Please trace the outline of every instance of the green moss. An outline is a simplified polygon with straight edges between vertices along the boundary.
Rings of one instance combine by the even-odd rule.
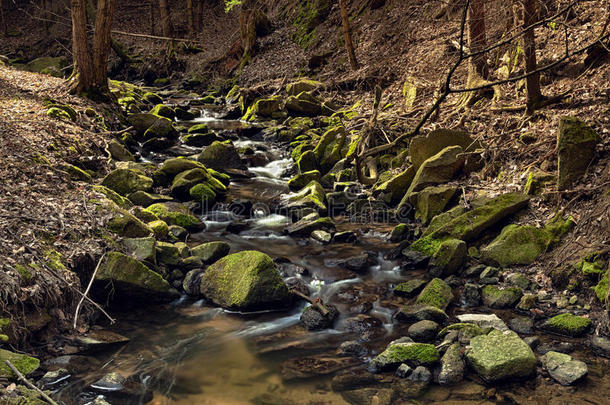
[[[438,278],[433,278],[426,286],[422,292],[421,292],[416,301],[417,304],[423,304],[433,306],[442,310],[445,310],[449,304],[453,299],[453,294],[450,286],[448,285],[442,280]]]
[[[142,98],[147,101],[154,104],[160,104],[164,101],[163,100],[158,94],[151,92],[147,92],[143,94]]]
[[[38,369],[40,363],[38,359],[27,355],[15,353],[6,350],[0,349],[0,378],[16,379],[17,377],[5,362],[7,360],[13,364],[22,374],[27,375]]]
[[[158,216],[161,220],[165,221],[169,225],[177,225],[189,230],[197,229],[197,230],[201,229],[201,221],[189,212],[185,207],[179,208],[175,204],[170,206],[176,209],[169,209],[170,205],[166,203],[158,203],[152,205],[146,209]]]
[[[24,281],[28,282],[32,277],[32,274],[28,267],[20,264],[14,265],[16,270]]]
[[[52,269],[56,271],[61,271],[66,270],[66,266],[62,263],[63,255],[55,250],[50,249],[45,251],[44,253],[46,261],[46,265]]]
[[[190,188],[189,193],[190,197],[194,200],[200,202],[205,202],[214,201],[216,197],[216,193],[206,184],[202,184],[200,183]]]
[[[154,233],[155,237],[159,239],[163,239],[166,238],[169,232],[169,227],[166,222],[165,222],[161,220],[157,220],[150,222],[146,225],[151,228]]]
[[[69,164],[63,165],[63,169],[69,174],[71,179],[77,181],[81,181],[85,182],[90,183],[92,182],[92,178],[90,174],[86,172],[82,169],[76,166]]]
[[[591,326],[591,320],[587,318],[567,313],[564,313],[556,316],[550,319],[543,324],[544,328],[552,332],[570,336],[580,336]]]
[[[157,104],[156,106],[151,109],[149,113],[152,114],[167,118],[171,120],[175,117],[175,113],[174,109],[164,104]]]
[[[51,108],[47,110],[46,115],[52,118],[58,119],[62,119],[71,120],[70,116],[67,112],[60,108],[56,107],[51,107]]]
[[[105,176],[102,182],[102,185],[111,189],[117,193],[124,196],[136,191],[149,191],[153,185],[153,181],[151,178],[144,176],[137,171],[129,169],[115,169]]]
[[[104,186],[94,185],[93,190],[104,195],[118,206],[124,209],[129,209],[134,205],[128,199],[120,195],[114,191]]]
[[[201,124],[197,124],[190,127],[188,131],[189,134],[204,134],[209,132],[209,129],[207,124],[203,123]]]
[[[609,291],[609,274],[610,270],[605,273],[596,286],[592,288],[595,294],[598,299],[602,304],[606,304],[607,308],[610,308],[610,303],[607,302],[608,295]]]
[[[167,292],[170,288],[168,283],[157,273],[153,271],[137,260],[118,252],[111,252],[107,254],[104,262],[100,267],[96,277],[97,280],[110,280],[124,283],[162,293]]]
[[[470,323],[456,323],[443,328],[438,334],[439,336],[443,336],[449,332],[455,330],[460,331],[461,334],[470,337],[470,338],[488,333],[490,329],[484,330],[476,324]]]
[[[379,371],[395,369],[401,364],[405,363],[412,367],[422,366],[430,366],[439,361],[440,355],[435,346],[431,344],[419,343],[397,343],[389,346],[381,353],[370,362],[374,368]]]

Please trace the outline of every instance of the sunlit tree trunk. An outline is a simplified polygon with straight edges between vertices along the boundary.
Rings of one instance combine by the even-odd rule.
[[[94,85],[95,87],[103,92],[107,91],[108,87],[107,66],[111,40],[111,29],[114,12],[115,0],[97,0],[97,9],[95,29],[93,44]]]
[[[471,0],[468,12],[468,44],[471,53],[479,52],[485,49],[486,43],[485,4],[485,0]],[[480,79],[487,79],[488,75],[488,67],[485,53],[480,55],[470,58],[469,67],[469,84]]]
[[[164,37],[173,37],[173,29],[168,2],[167,0],[159,0],[159,7],[161,22]]]
[[[86,15],[85,0],[71,0],[72,32],[74,67],[75,74],[73,78],[75,85],[73,90],[77,93],[84,93],[89,87],[93,85],[93,60],[87,37]]]
[[[351,31],[349,21],[349,16],[347,8],[346,0],[339,0],[341,12],[342,21],[344,37],[346,49],[348,56],[350,64],[353,70],[358,70],[358,64],[355,53],[354,46],[352,40]]]
[[[525,31],[524,39],[525,73],[530,75],[526,78],[527,106],[527,112],[531,115],[542,98],[540,83],[540,77],[539,73],[531,73],[536,71],[537,67],[534,27]],[[524,0],[523,7],[523,20],[524,28],[529,27],[537,21],[536,0]]]

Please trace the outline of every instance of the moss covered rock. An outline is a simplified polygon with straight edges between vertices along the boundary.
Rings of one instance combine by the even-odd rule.
[[[172,197],[160,194],[150,193],[143,191],[138,191],[129,194],[128,197],[129,201],[134,204],[145,208],[153,204],[163,202],[168,202],[173,200]]]
[[[315,211],[321,212],[326,211],[326,195],[323,188],[319,182],[315,181],[311,181],[308,185],[293,195],[289,196],[289,204],[286,206],[291,209],[296,208],[300,209],[305,208],[309,208]]]
[[[445,183],[451,180],[462,167],[464,163],[464,159],[461,155],[464,149],[459,146],[451,146],[446,148],[424,161],[418,169],[416,174],[407,191],[407,195],[422,190],[428,186]]]
[[[170,190],[171,194],[178,199],[187,200],[190,198],[190,191],[195,185],[203,183],[210,187],[210,185],[218,187],[220,191],[224,191],[225,187],[220,183],[214,180],[206,169],[197,168],[182,172],[175,177],[172,183]],[[214,184],[207,184],[212,180]]]
[[[182,139],[183,143],[189,146],[198,147],[203,147],[211,145],[214,142],[219,140],[219,137],[215,134],[211,132],[205,133],[197,133],[185,135]]]
[[[434,345],[430,344],[408,342],[410,343],[397,343],[391,344],[381,353],[372,360],[370,364],[373,371],[377,372],[394,370],[403,363],[412,367],[425,366],[429,366],[433,365],[439,361],[440,355]]]
[[[56,107],[52,107],[47,110],[46,114],[47,116],[52,118],[59,119],[72,120],[72,119],[69,113],[60,108]]]
[[[257,117],[270,118],[277,116],[283,109],[283,99],[279,96],[275,96],[273,97],[260,99],[254,102],[254,105],[250,106],[248,110],[242,119],[245,121],[249,121],[253,120]]]
[[[398,174],[392,176],[387,180],[378,185],[375,186],[373,190],[375,195],[376,195],[385,202],[389,204],[395,204],[401,202],[407,191],[416,173],[415,166],[411,166]],[[407,201],[404,204],[400,203],[397,209],[399,210],[403,208]]]
[[[297,175],[292,178],[288,181],[288,185],[291,191],[296,191],[300,190],[306,186],[313,181],[319,181],[321,176],[320,172],[316,170],[312,170],[314,171],[305,172]]]
[[[111,294],[111,299],[124,300],[129,302],[142,304],[153,301],[165,301],[177,298],[178,294],[161,275],[155,272],[142,263],[135,259],[118,252],[111,252],[106,255],[104,260],[100,266],[95,278],[99,294],[104,291]]]
[[[444,311],[454,298],[451,287],[442,280],[438,278],[433,278],[426,286],[419,295],[416,300],[416,304],[429,305],[440,309]]]
[[[137,191],[150,191],[153,185],[153,180],[150,178],[143,175],[137,171],[129,169],[115,169],[105,176],[102,182],[102,185],[124,196]]]
[[[28,375],[37,370],[40,364],[39,360],[29,355],[16,353],[1,349],[0,350],[0,378],[17,379],[17,375],[11,370],[5,362],[8,360],[12,365],[24,375]]]
[[[303,92],[308,92],[317,90],[323,87],[323,83],[314,80],[308,79],[302,79],[298,81],[290,83],[286,86],[286,91],[288,95],[295,96]]]
[[[465,242],[458,239],[447,239],[442,242],[430,261],[430,265],[432,268],[430,271],[432,275],[445,277],[454,273],[460,269],[465,263],[467,256],[467,246]]]
[[[426,225],[432,218],[445,210],[456,195],[458,191],[458,187],[452,186],[431,186],[409,196],[412,204],[415,208],[415,217],[420,219]]]
[[[208,267],[201,280],[201,293],[216,304],[223,307],[240,310],[254,310],[252,309],[286,307],[291,301],[291,295],[286,285],[282,279],[271,258],[265,254],[257,251],[244,251],[224,257]]]
[[[482,147],[480,142],[476,141],[466,132],[442,129],[431,131],[427,136],[417,136],[413,138],[409,146],[409,154],[412,162],[415,168],[419,168],[426,160],[448,147],[455,146],[460,146],[464,151],[468,152],[473,151]]]
[[[113,159],[119,161],[128,161],[135,162],[135,157],[126,147],[116,140],[112,140],[107,144],[107,149]]]
[[[177,225],[186,229],[191,232],[198,232],[204,229],[205,225],[186,207],[180,203],[166,202],[168,203],[159,203],[149,206],[146,210],[152,212],[169,225]]]
[[[155,238],[160,239],[165,239],[168,235],[170,230],[168,225],[165,221],[159,220],[154,220],[156,221],[152,221],[147,224],[149,228],[153,231]]]
[[[246,166],[244,165],[238,152],[234,145],[229,141],[219,142],[221,141],[216,141],[204,149],[197,157],[197,161],[205,165],[205,166],[222,172],[228,169],[234,169],[245,170]]]
[[[313,217],[307,216],[297,222],[291,225],[287,229],[287,231],[290,236],[303,237],[309,236],[312,232],[318,230],[322,230],[328,232],[335,232],[335,227],[334,223],[331,218],[327,217],[319,218],[317,216]]]
[[[426,281],[422,279],[413,279],[406,282],[399,283],[393,290],[394,294],[399,296],[410,297],[416,294],[426,285]]]
[[[199,202],[206,203],[210,203],[215,201],[217,196],[216,192],[207,184],[199,183],[201,184],[197,184],[189,189],[189,195],[192,200]]]
[[[528,196],[517,193],[508,193],[499,196],[469,211],[464,212],[459,209],[433,226],[434,220],[421,238],[414,242],[411,248],[431,256],[436,252],[443,240],[450,238],[460,239],[469,242],[474,240],[480,236],[483,232],[503,219],[517,212],[526,206],[529,200]]]
[[[113,202],[118,206],[123,209],[130,209],[133,205],[131,201],[112,190],[106,187],[99,185],[94,185],[93,190],[103,195],[107,198]]]
[[[106,199],[107,203],[103,205],[111,214],[109,221],[108,219],[107,227],[110,231],[120,236],[130,238],[148,237],[152,234],[152,230],[142,221],[128,211],[119,207]]]
[[[559,190],[568,188],[584,174],[589,166],[594,156],[596,146],[600,141],[600,137],[596,132],[581,121],[574,117],[562,117],[559,124],[557,140],[558,154],[558,186]]]
[[[296,96],[291,96],[286,99],[285,106],[286,110],[292,115],[316,116],[320,114],[322,110],[322,106],[320,101],[314,96],[310,93],[306,92],[302,92]]]
[[[149,113],[152,114],[167,118],[171,120],[175,119],[175,112],[173,108],[168,106],[164,104],[158,104],[154,107],[153,107]]]
[[[25,70],[32,72],[47,74],[58,78],[64,77],[64,68],[68,66],[67,58],[63,56],[57,57],[40,57],[33,60],[29,62],[25,65]]]
[[[521,288],[517,287],[503,288],[499,288],[495,286],[489,285],[482,288],[482,298],[485,305],[494,308],[509,308],[514,307],[523,295]]]
[[[191,249],[191,254],[202,259],[205,264],[210,264],[215,262],[228,254],[230,250],[230,246],[228,243],[220,241],[210,242],[201,244],[192,248]]]
[[[492,330],[489,334],[477,336],[473,337],[470,342],[470,350],[466,353],[466,357],[471,367],[485,380],[490,382],[513,378],[520,378],[527,377],[535,373],[536,369],[536,358],[529,345],[522,340],[515,332],[507,331]]]
[[[178,174],[188,170],[194,169],[196,168],[205,169],[205,166],[201,163],[194,160],[182,157],[168,159],[163,162],[159,170],[168,176],[170,180]]]
[[[130,125],[133,126],[138,136],[143,136],[146,130],[152,126],[159,118],[159,116],[153,114],[147,113],[137,113],[128,115],[127,120]]]
[[[296,161],[298,167],[300,172],[303,173],[314,171],[318,171],[319,166],[317,161],[316,156],[312,150],[304,151]]]
[[[175,128],[172,121],[170,119],[163,117],[158,117],[152,124],[151,126],[146,129],[143,135],[143,139],[147,141],[154,139],[161,139],[174,140],[178,138],[179,133]]]
[[[342,157],[342,149],[345,143],[346,137],[347,137],[345,128],[342,126],[335,127],[328,130],[323,134],[313,151],[313,153],[321,169],[321,173],[327,173]]]
[[[550,332],[573,337],[581,336],[588,330],[591,325],[591,319],[567,313],[552,317],[543,323],[542,328]]]
[[[81,181],[91,183],[92,179],[91,175],[82,169],[74,165],[68,164],[64,164],[62,167],[64,171],[65,171],[69,174],[71,179],[75,181]]]

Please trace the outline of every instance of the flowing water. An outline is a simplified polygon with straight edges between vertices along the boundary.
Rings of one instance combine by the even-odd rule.
[[[288,193],[287,180],[291,163],[283,151],[255,136],[234,141],[237,146],[264,150],[272,159],[268,164],[248,169],[254,177],[235,180],[231,184],[227,201],[240,200],[255,203],[254,217],[242,218],[222,206],[199,213],[207,226],[206,231],[191,236],[188,243],[195,245],[206,241],[223,240],[230,243],[232,252],[249,249],[260,250],[288,265],[281,266],[287,276],[297,279],[308,287],[312,295],[336,306],[341,314],[333,329],[319,332],[307,332],[298,324],[304,302],[287,312],[234,313],[207,305],[204,301],[184,297],[174,303],[118,314],[119,322],[110,329],[130,338],[131,342],[116,351],[95,355],[78,374],[63,382],[57,396],[68,405],[89,403],[100,393],[89,386],[108,372],[117,372],[138,382],[129,395],[104,392],[106,399],[113,404],[347,404],[340,394],[332,391],[330,384],[332,375],[290,380],[283,378],[282,367],[288,360],[318,354],[333,356],[341,342],[360,338],[373,353],[383,348],[389,340],[405,335],[406,326],[392,321],[392,314],[398,306],[410,301],[393,296],[391,289],[396,283],[421,276],[423,271],[401,271],[398,262],[383,259],[384,253],[393,247],[385,238],[393,224],[352,223],[346,218],[336,218],[338,230],[353,230],[359,234],[358,244],[344,243],[325,246],[307,240],[290,238],[281,232],[290,220],[272,209],[282,195]],[[432,386],[417,403],[467,404],[472,403],[578,404],[610,404],[610,377],[606,376],[607,361],[590,355],[576,343],[577,351],[572,355],[587,362],[590,372],[587,381],[576,387],[562,387],[540,376],[529,381],[498,386],[496,395],[479,381],[466,379],[463,383],[450,387]],[[365,270],[355,273],[337,264],[340,260],[365,253],[375,260]],[[198,119],[217,129],[232,130],[243,128],[244,123],[214,119],[211,115]],[[369,330],[354,328],[351,318],[364,313],[380,321]],[[236,220],[246,225],[238,234],[226,232],[226,227]],[[147,155],[151,161],[161,161],[165,155]],[[190,155],[198,152],[197,148],[184,148]],[[508,322],[511,313],[497,313]],[[551,341],[554,337],[542,336],[543,341]]]

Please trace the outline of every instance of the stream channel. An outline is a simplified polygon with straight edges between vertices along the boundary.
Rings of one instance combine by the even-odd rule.
[[[247,217],[238,215],[224,207],[200,213],[206,225],[206,231],[189,236],[189,245],[218,240],[229,242],[232,254],[242,250],[259,250],[271,256],[285,278],[296,278],[308,288],[312,296],[336,306],[340,314],[332,329],[312,332],[304,329],[298,321],[306,302],[300,300],[289,312],[234,313],[185,296],[168,305],[152,306],[124,313],[114,313],[119,322],[107,328],[129,338],[130,342],[114,350],[81,358],[78,372],[57,384],[54,396],[68,405],[92,403],[101,394],[110,404],[216,404],[344,404],[361,402],[348,401],[331,387],[332,376],[341,371],[318,369],[318,375],[303,379],[292,370],[311,356],[339,359],[340,369],[366,368],[368,361],[392,340],[406,335],[408,325],[395,321],[392,316],[400,306],[414,300],[395,296],[391,290],[397,283],[424,276],[425,269],[403,271],[399,262],[385,259],[385,254],[397,245],[387,242],[387,235],[395,223],[354,222],[345,217],[334,218],[338,231],[353,231],[357,236],[357,243],[335,243],[325,246],[309,239],[288,237],[282,230],[292,221],[287,217],[273,212],[282,195],[289,193],[287,182],[290,176],[292,163],[285,149],[264,139],[261,132],[246,137],[237,135],[244,124],[238,121],[216,119],[213,110],[202,110],[202,116],[195,123],[206,122],[211,128],[230,135],[238,148],[249,146],[261,157],[260,164],[248,168],[253,177],[233,178],[225,201],[248,201],[254,204],[253,214]],[[562,387],[540,374],[526,381],[486,386],[470,372],[462,383],[451,386],[432,384],[416,403],[471,404],[501,403],[546,404],[610,404],[610,379],[606,361],[591,354],[579,340],[573,340],[575,357],[586,362],[589,368],[589,378],[575,387]],[[99,391],[93,388],[96,381],[109,372],[116,372],[137,382],[136,388],[128,394]],[[336,354],[339,344],[357,339],[368,349],[368,353],[348,361]],[[169,157],[197,154],[201,149],[179,145],[162,154],[148,154],[144,159],[158,163]],[[368,253],[369,263],[356,273],[340,265],[341,260]],[[449,311],[450,317],[462,313],[490,313],[486,308],[461,308],[457,302]],[[507,322],[516,315],[509,311],[493,311]],[[559,337],[539,334],[542,343],[556,342]],[[389,386],[381,380],[377,387]]]

